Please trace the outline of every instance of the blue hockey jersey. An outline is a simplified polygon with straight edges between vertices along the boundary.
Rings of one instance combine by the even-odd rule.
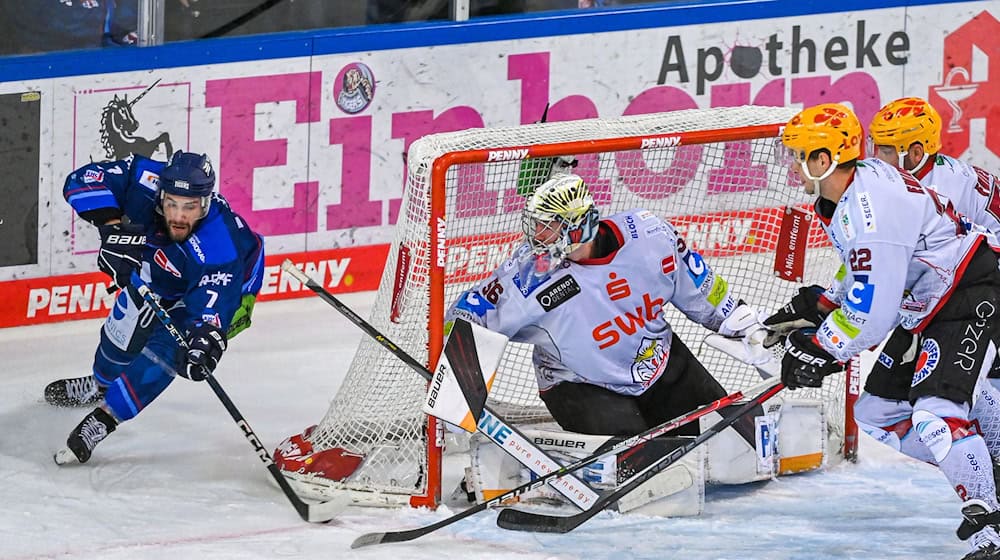
[[[187,311],[189,324],[199,320],[211,322],[227,330],[243,296],[259,292],[262,283],[264,249],[262,237],[254,232],[231,208],[221,195],[214,193],[208,214],[197,223],[188,239],[181,243],[171,241],[162,216],[156,209],[159,174],[167,163],[135,155],[125,160],[89,164],[71,173],[65,182],[63,195],[80,217],[96,225],[104,224],[109,219],[120,218],[126,223],[142,225],[146,235],[142,266],[139,275],[152,291],[168,302],[182,302]]]

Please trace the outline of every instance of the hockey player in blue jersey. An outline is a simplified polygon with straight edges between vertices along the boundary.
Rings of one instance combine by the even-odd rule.
[[[97,264],[114,281],[110,289],[121,289],[102,329],[91,376],[55,381],[45,389],[46,401],[57,406],[99,405],[68,435],[67,447],[55,452],[56,463],[87,462],[96,446],[122,422],[131,419],[156,399],[172,381],[174,373],[199,382],[214,370],[233,335],[249,326],[254,300],[261,287],[264,255],[263,240],[232,210],[222,196],[214,193],[215,174],[208,157],[201,154],[176,152],[168,164],[137,156],[117,162],[89,164],[68,175],[63,195],[79,216],[98,227],[102,241]],[[181,330],[186,330],[189,348],[185,353],[157,319],[136,289],[147,284]]]

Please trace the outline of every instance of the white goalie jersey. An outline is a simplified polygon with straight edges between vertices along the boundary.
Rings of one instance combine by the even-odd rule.
[[[626,395],[640,395],[659,378],[670,355],[672,331],[664,316],[663,306],[670,303],[696,322],[714,331],[737,305],[725,280],[710,268],[701,255],[687,247],[672,225],[646,210],[630,210],[601,220],[599,235],[614,235],[619,248],[602,257],[574,262],[566,259],[561,266],[538,282],[523,278],[519,265],[530,252],[528,244],[518,247],[513,256],[482,282],[462,294],[448,312],[446,319],[462,318],[508,336],[514,341],[535,344],[533,359],[538,385],[541,392],[561,381],[586,382]]]

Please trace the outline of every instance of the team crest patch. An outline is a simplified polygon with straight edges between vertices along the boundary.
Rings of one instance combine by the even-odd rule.
[[[940,356],[940,350],[937,342],[933,339],[927,338],[922,344],[915,368],[916,370],[912,380],[912,386],[915,386],[928,377],[934,370],[938,364]]]
[[[648,388],[660,375],[663,371],[667,362],[668,352],[663,346],[663,339],[643,337],[631,368],[633,381]]]

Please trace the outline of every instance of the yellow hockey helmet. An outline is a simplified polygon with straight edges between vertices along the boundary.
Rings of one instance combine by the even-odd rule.
[[[782,137],[783,144],[792,151],[795,158],[800,164],[805,162],[811,154],[820,149],[827,149],[835,166],[862,157],[863,133],[860,123],[853,111],[845,105],[833,103],[826,103],[807,108],[790,119],[786,125]]]
[[[869,128],[869,134],[874,145],[893,146],[899,154],[906,153],[913,143],[920,142],[927,154],[935,154],[940,151],[942,122],[939,113],[925,100],[914,96],[895,100],[882,107],[873,118]]]

